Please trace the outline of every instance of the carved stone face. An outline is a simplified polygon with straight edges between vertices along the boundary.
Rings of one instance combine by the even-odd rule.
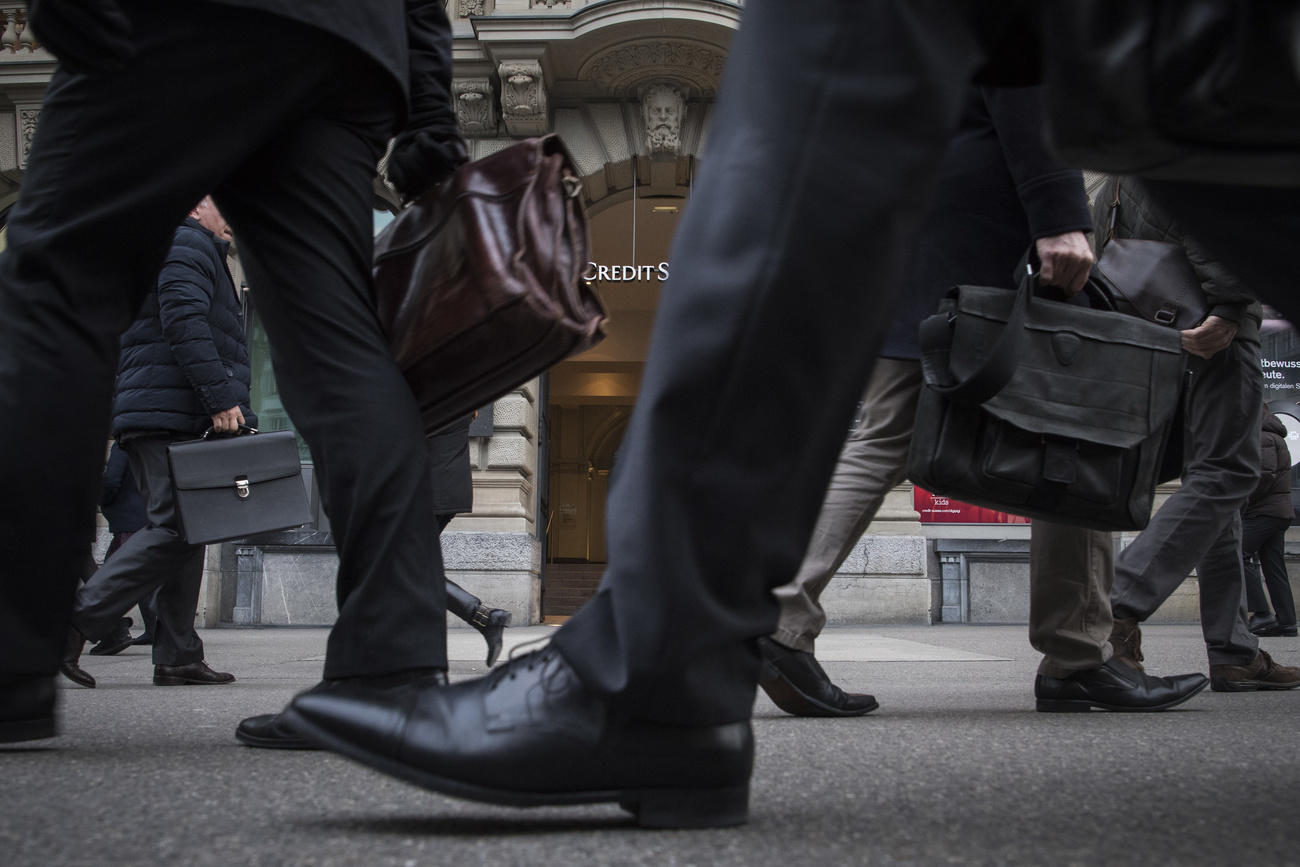
[[[680,149],[680,130],[685,111],[684,99],[678,91],[666,85],[657,85],[648,89],[643,95],[642,106],[646,128],[647,142],[651,152],[668,152],[677,153]]]

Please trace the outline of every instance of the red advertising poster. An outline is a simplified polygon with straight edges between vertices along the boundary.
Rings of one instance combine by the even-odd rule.
[[[918,487],[914,487],[914,507],[919,514],[921,523],[1005,524],[1029,524],[1028,518],[970,504],[933,494]]]

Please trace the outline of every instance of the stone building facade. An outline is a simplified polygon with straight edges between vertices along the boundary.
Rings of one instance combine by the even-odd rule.
[[[672,272],[668,246],[707,148],[709,124],[728,48],[744,6],[730,0],[452,0],[455,113],[475,159],[524,138],[554,131],[562,136],[580,170],[592,237],[590,277],[610,308],[609,336],[601,345],[485,407],[473,426],[474,512],[457,518],[442,536],[449,575],[492,604],[512,610],[517,624],[562,617],[593,592],[605,558],[603,514],[610,471],[636,395],[661,282]],[[1027,525],[922,524],[909,484],[893,492],[823,598],[832,623],[1023,622],[1028,616]],[[327,519],[315,501],[317,519],[311,527],[211,547],[202,616],[206,624],[329,624],[334,619],[334,557]],[[23,7],[0,2],[0,211],[14,202],[53,61],[25,29]],[[256,406],[267,427],[289,426],[278,404],[269,360],[253,374]],[[1167,619],[1197,619],[1193,581],[1161,613]],[[392,201],[376,186],[376,226],[388,219]],[[266,358],[255,322],[251,334],[255,357]],[[310,456],[304,452],[305,475],[310,483]]]

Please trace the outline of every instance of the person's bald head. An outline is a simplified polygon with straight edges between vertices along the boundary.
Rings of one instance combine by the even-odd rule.
[[[194,206],[189,215],[216,236],[226,241],[231,241],[233,237],[231,228],[219,211],[211,196],[206,196]]]

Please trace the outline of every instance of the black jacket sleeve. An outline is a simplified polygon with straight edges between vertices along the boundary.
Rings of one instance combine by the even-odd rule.
[[[1073,231],[1087,232],[1091,230],[1091,217],[1081,172],[1063,164],[1049,151],[1044,136],[1046,121],[1043,88],[995,88],[983,87],[981,93],[995,128],[1033,239],[1055,236]]]
[[[398,135],[388,158],[386,173],[389,180],[406,200],[413,199],[439,183],[467,158],[467,149],[460,135],[451,95],[451,32],[443,3],[438,0],[406,0],[407,25],[410,59],[410,113],[406,130]]]
[[[202,404],[210,415],[238,406],[239,401],[229,381],[230,377],[213,340],[209,319],[215,288],[218,283],[211,259],[193,245],[177,243],[173,245],[161,272],[157,288],[162,334],[179,366],[199,397]]]

